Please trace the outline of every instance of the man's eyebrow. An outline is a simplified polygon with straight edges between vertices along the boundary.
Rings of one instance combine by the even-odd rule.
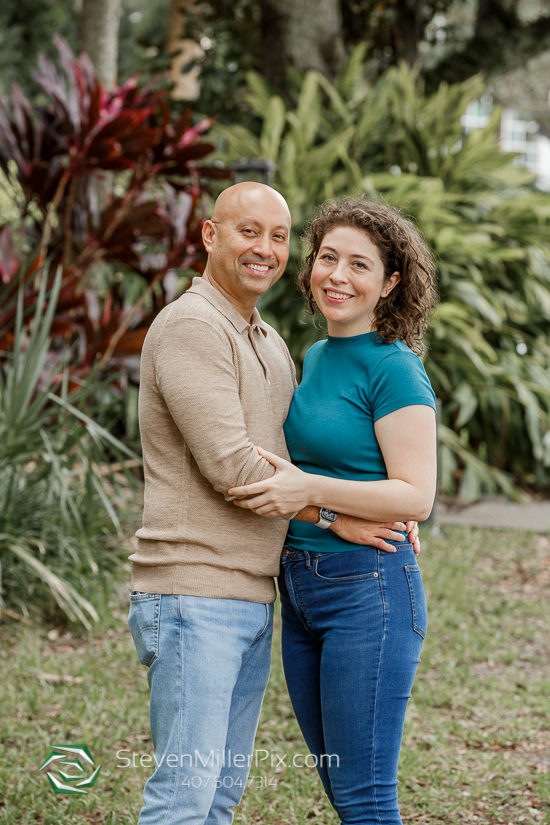
[[[236,225],[243,225],[250,224],[259,225],[261,221],[257,218],[241,217],[243,218],[238,218],[235,222]],[[280,224],[273,228],[273,232],[282,229],[286,231],[290,231],[290,226],[286,224]]]

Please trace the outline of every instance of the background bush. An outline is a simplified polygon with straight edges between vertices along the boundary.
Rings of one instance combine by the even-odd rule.
[[[501,491],[517,497],[514,482],[543,490],[549,483],[550,453],[550,198],[536,188],[534,176],[514,163],[514,156],[501,152],[498,136],[500,112],[496,108],[488,126],[465,135],[461,119],[468,105],[484,92],[480,78],[449,86],[443,83],[434,95],[426,95],[417,73],[403,64],[388,71],[374,84],[366,83],[363,68],[364,46],[356,49],[333,85],[319,73],[291,74],[293,105],[272,94],[261,76],[250,73],[248,104],[262,124],[256,133],[240,125],[217,127],[224,159],[229,162],[240,157],[266,157],[278,164],[275,185],[287,199],[293,216],[291,260],[287,275],[262,301],[262,312],[287,341],[299,366],[309,346],[325,333],[307,324],[294,285],[301,249],[299,239],[304,224],[321,201],[364,192],[371,198],[385,200],[415,220],[436,255],[440,277],[441,305],[433,316],[428,337],[429,353],[424,363],[443,408],[441,434],[441,489],[472,499],[484,492]]]

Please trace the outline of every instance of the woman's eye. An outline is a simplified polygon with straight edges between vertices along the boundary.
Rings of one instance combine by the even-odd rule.
[[[321,256],[322,260],[327,260],[325,261],[331,262],[335,260],[333,256],[327,253]]]
[[[366,265],[362,262],[360,261],[356,261],[355,264],[357,267],[365,270],[367,269]]]

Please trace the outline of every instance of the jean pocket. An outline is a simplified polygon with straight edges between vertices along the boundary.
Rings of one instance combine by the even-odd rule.
[[[140,662],[149,668],[158,657],[160,604],[161,600],[161,595],[130,593],[130,605],[128,617],[128,623]]]
[[[315,577],[326,582],[339,583],[352,582],[379,578],[378,572],[372,570],[373,563],[372,556],[368,561],[358,555],[360,551],[353,551],[353,553],[331,553],[314,559],[313,570]]]
[[[412,564],[404,567],[408,583],[412,610],[413,629],[424,639],[428,628],[428,615],[426,599],[420,569],[418,564]]]

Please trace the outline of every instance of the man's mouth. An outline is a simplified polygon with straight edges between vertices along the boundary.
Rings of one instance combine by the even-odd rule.
[[[254,262],[250,263],[245,263],[244,265],[248,269],[255,273],[262,274],[269,272],[273,268],[269,265],[257,263]]]
[[[354,297],[352,295],[332,290],[325,289],[324,291],[326,295],[330,302],[342,303]]]

